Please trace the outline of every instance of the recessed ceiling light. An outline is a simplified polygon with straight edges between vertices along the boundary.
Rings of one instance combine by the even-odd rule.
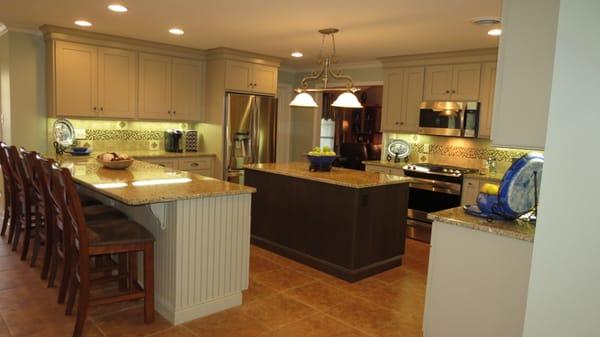
[[[171,28],[170,30],[169,28],[169,33],[173,34],[174,35],[183,35],[184,33],[185,32],[181,29],[177,28]]]
[[[74,22],[77,26],[84,27],[88,27],[92,26],[92,23],[88,21],[84,20],[77,20]]]
[[[500,36],[502,33],[502,29],[498,28],[493,28],[495,29],[492,29],[488,31],[488,35],[493,36]]]
[[[299,58],[303,57],[303,53],[299,51],[295,51],[291,53],[291,56],[295,58]]]
[[[484,17],[476,17],[470,20],[475,24],[482,25],[496,25],[500,23],[501,22],[501,18],[500,17],[486,16]]]
[[[128,10],[128,8],[122,5],[118,4],[112,4],[108,6],[108,9],[115,12],[122,13],[127,12]]]

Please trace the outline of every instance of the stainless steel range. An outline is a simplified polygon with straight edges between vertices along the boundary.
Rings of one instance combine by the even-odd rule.
[[[461,202],[461,194],[464,174],[475,172],[475,170],[465,168],[427,163],[421,163],[417,164],[408,164],[403,167],[404,175],[416,178],[415,182],[410,183],[409,188],[408,224],[407,236],[420,241],[430,242],[431,234],[431,221],[426,218],[429,213],[460,206]]]

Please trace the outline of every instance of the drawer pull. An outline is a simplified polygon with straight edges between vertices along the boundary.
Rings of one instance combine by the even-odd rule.
[[[198,163],[194,162],[195,163],[191,163],[190,166],[193,167],[197,167],[200,165]]]

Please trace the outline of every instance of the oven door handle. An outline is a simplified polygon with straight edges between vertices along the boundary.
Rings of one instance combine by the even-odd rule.
[[[444,193],[454,195],[460,195],[460,185],[453,183],[442,182],[416,178],[411,182],[409,184],[409,188],[413,188],[427,191]]]

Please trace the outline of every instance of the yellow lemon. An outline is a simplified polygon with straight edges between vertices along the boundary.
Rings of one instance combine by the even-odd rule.
[[[480,190],[483,194],[484,193],[491,195],[497,195],[499,190],[499,186],[495,184],[494,184],[487,183],[483,184]]]

